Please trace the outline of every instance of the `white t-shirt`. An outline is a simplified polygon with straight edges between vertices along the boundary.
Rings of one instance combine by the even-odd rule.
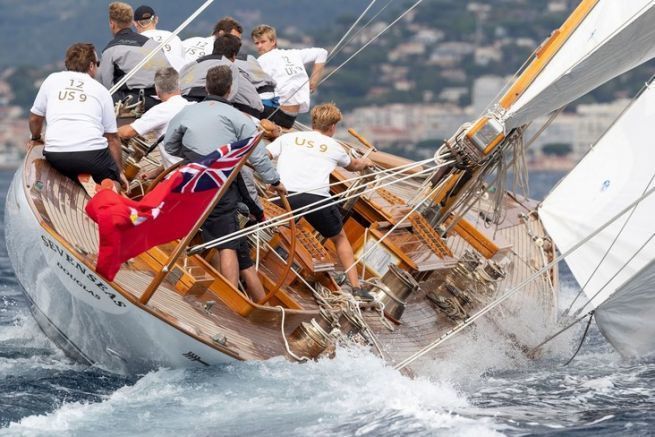
[[[214,36],[208,37],[194,37],[184,40],[182,43],[184,54],[185,62],[188,63],[196,61],[199,58],[213,53]]]
[[[185,59],[184,51],[181,40],[178,36],[175,36],[166,44],[162,48],[171,66],[179,72],[183,66],[187,63]],[[143,35],[153,40],[159,44],[166,39],[173,33],[165,30],[152,29],[142,32]]]
[[[45,150],[52,152],[70,152],[100,150],[108,147],[107,139],[102,135],[106,133],[117,133],[117,127],[112,99],[107,89],[86,73],[67,71],[51,73],[41,86],[31,109],[32,113],[39,116],[44,116],[47,125],[45,137]]]
[[[158,138],[165,133],[171,119],[186,106],[195,103],[188,101],[178,94],[148,110],[142,117],[134,121],[130,126],[140,135],[144,135],[152,132]],[[167,168],[179,161],[182,158],[175,157],[166,153],[161,142],[158,147],[161,155],[162,164]]]
[[[274,49],[262,55],[257,59],[262,69],[272,77],[277,84],[275,90],[279,97],[280,105],[300,105],[299,113],[309,112],[310,100],[309,78],[305,69],[304,64],[313,63],[325,63],[327,58],[327,50],[320,48],[308,48],[306,49],[292,49],[288,50]]]
[[[337,166],[344,167],[350,165],[351,159],[340,144],[332,138],[315,131],[307,132],[293,132],[281,136],[271,143],[267,147],[273,158],[277,158],[277,170],[280,175],[280,179],[289,192],[308,192],[329,198],[329,176]]]

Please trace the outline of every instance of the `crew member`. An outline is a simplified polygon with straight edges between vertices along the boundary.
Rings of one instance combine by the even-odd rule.
[[[215,66],[224,65],[231,69],[233,80],[230,94],[226,99],[236,108],[256,118],[260,118],[263,105],[256,89],[240,72],[238,66],[233,62],[240,47],[240,41],[237,37],[230,35],[223,35],[215,38],[212,54],[200,58],[196,61],[184,67],[181,73],[182,94],[188,99],[194,101],[202,101],[207,94],[206,85],[206,79],[207,71]]]
[[[332,102],[314,107],[311,112],[312,131],[288,133],[279,137],[267,146],[268,151],[272,158],[277,158],[277,168],[280,174],[281,180],[292,194],[289,198],[290,206],[295,210],[314,204],[310,209],[321,208],[304,216],[307,220],[323,237],[328,238],[334,243],[339,261],[344,268],[350,268],[354,263],[353,249],[343,229],[342,217],[338,208],[330,199],[329,184],[329,176],[338,165],[350,171],[360,171],[372,165],[368,159],[351,158],[339,143],[332,138],[336,131],[337,123],[343,118],[340,111]],[[355,269],[351,268],[346,274],[353,290],[353,294],[363,300],[371,300],[372,296],[366,290],[362,289]]]
[[[184,158],[189,161],[195,161],[215,151],[218,146],[231,143],[257,135],[256,125],[247,116],[229,104],[226,98],[229,94],[232,81],[232,74],[229,66],[221,65],[211,68],[207,73],[206,87],[208,94],[204,101],[184,108],[170,121],[164,142],[165,150],[172,155]],[[215,266],[236,288],[240,272],[246,283],[246,287],[255,301],[259,301],[266,295],[250,257],[246,239],[243,237],[237,240],[224,243],[218,246],[219,258]],[[230,186],[203,226],[203,237],[207,242],[240,230],[237,219],[237,203],[243,199],[245,194],[239,191],[238,181]],[[259,174],[265,183],[271,184],[273,190],[280,194],[286,194],[286,190],[270,160],[262,143],[250,155],[249,162]]]
[[[171,119],[185,107],[192,103],[182,97],[179,85],[179,76],[176,70],[170,66],[157,71],[155,75],[155,87],[157,95],[162,103],[153,107],[132,123],[128,125],[121,126],[118,130],[119,136],[123,139],[128,139],[138,135],[143,136],[151,134],[156,138],[158,138],[165,133]],[[163,166],[167,168],[180,160],[180,158],[172,156],[166,153],[162,144],[160,143],[159,148]]]
[[[133,12],[130,5],[120,2],[114,2],[109,5],[109,26],[114,37],[103,50],[97,80],[109,89],[118,82],[153,50],[159,46],[156,42],[131,30],[131,26],[133,22]],[[136,102],[139,97],[140,91],[143,90],[145,97],[145,111],[159,102],[152,97],[156,94],[154,86],[154,76],[156,71],[161,68],[169,67],[170,65],[163,51],[160,50],[141,68],[113,95],[114,101],[123,100],[132,95],[132,102]]]
[[[98,60],[94,45],[85,43],[75,43],[66,52],[65,64],[66,70],[50,74],[42,84],[30,112],[29,125],[33,141],[41,141],[44,121],[47,125],[44,154],[47,161],[58,171],[74,180],[81,174],[90,174],[98,185],[105,179],[122,182],[127,186],[127,181],[122,173],[121,150],[112,100],[108,90],[95,80],[98,66]]]
[[[169,31],[157,29],[159,18],[150,6],[143,5],[138,7],[134,12],[134,25],[138,33],[152,39],[158,44],[168,39],[173,34]],[[170,64],[178,71],[185,65],[184,52],[180,38],[176,34],[163,46],[163,50]]]
[[[327,58],[327,51],[322,48],[290,49],[278,49],[277,44],[276,30],[272,27],[267,25],[259,25],[251,33],[252,39],[260,55],[257,59],[263,70],[271,76],[276,82],[276,92],[279,97],[279,108],[273,110],[278,112],[282,111],[286,118],[285,122],[275,121],[283,127],[291,128],[298,114],[308,112],[310,105],[310,93],[317,89]],[[304,65],[309,63],[313,63],[312,73],[309,77]]]

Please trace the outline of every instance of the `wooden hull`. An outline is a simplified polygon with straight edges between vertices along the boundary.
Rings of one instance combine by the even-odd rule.
[[[28,153],[24,167],[16,173],[7,198],[5,233],[10,259],[31,306],[33,314],[45,333],[73,357],[115,372],[138,373],[162,366],[171,367],[201,366],[227,363],[239,360],[263,360],[277,356],[291,356],[289,351],[307,342],[296,337],[310,321],[320,320],[319,305],[299,281],[285,285],[268,307],[256,305],[240,294],[231,292],[217,276],[193,286],[185,273],[171,272],[145,306],[139,299],[165,257],[164,248],[148,252],[123,265],[114,282],[107,281],[94,272],[98,246],[96,226],[83,211],[88,198],[80,187],[51,169],[43,159],[39,147]],[[397,363],[434,341],[459,322],[441,313],[425,296],[444,282],[448,272],[433,271],[432,275],[421,283],[421,289],[407,300],[400,323],[382,322],[379,311],[365,310],[362,315],[377,346],[374,350],[391,364]],[[528,278],[552,257],[552,250],[547,254],[532,242],[532,234],[544,234],[540,222],[534,217],[526,223],[517,218],[530,212],[531,207],[507,195],[509,221],[496,230],[512,248],[504,279],[465,311],[470,316],[499,295]],[[488,318],[504,339],[529,345],[531,339],[523,334],[554,320],[556,309],[556,270],[540,276],[521,293]],[[399,266],[414,262],[432,265],[437,261],[416,235],[403,230],[399,236],[391,237],[388,241],[408,253],[407,260],[395,259]],[[446,241],[456,262],[472,247],[465,238],[454,234]],[[356,249],[362,250],[366,242],[351,240]],[[328,273],[317,273],[317,278],[330,281]],[[523,314],[526,308],[534,310],[539,317]],[[263,272],[270,272],[263,259]],[[455,342],[447,349],[457,348]]]

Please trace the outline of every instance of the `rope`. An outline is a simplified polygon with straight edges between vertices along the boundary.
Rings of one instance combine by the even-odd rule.
[[[310,193],[316,190],[324,188],[328,188],[339,185],[342,185],[348,182],[355,182],[381,174],[390,173],[386,176],[390,177],[398,175],[404,172],[404,170],[409,170],[413,168],[418,167],[433,161],[433,158],[429,158],[422,161],[408,163],[403,165],[380,170],[364,175],[360,175],[347,179],[341,180],[325,185],[310,188],[305,191],[291,193],[286,196],[289,198],[297,195]],[[273,201],[279,200],[280,196],[267,199]]]
[[[279,308],[281,313],[281,333],[287,353],[296,360],[300,362],[304,362],[309,360],[309,358],[305,356],[299,356],[294,353],[290,348],[289,344],[284,331],[285,319],[285,311],[283,307],[278,305],[274,308]]]
[[[206,249],[214,247],[219,244],[235,240],[243,236],[249,235],[259,230],[267,229],[278,226],[285,223],[290,220],[291,215],[287,213],[275,217],[274,219],[268,220],[265,224],[261,224],[229,234],[225,236],[193,247],[189,249],[189,253],[193,254]],[[345,197],[337,199],[333,199],[331,204],[337,204],[342,203],[351,198],[356,197],[360,197],[364,194],[375,191],[380,188],[383,188],[409,178],[414,177],[422,173],[432,171],[432,168],[428,168],[414,175],[404,177],[386,184],[378,185],[361,193],[349,197]],[[324,199],[294,210],[295,218],[299,218],[311,213],[318,211],[329,206]],[[310,209],[310,208],[322,203],[323,205]],[[371,184],[379,182],[380,181],[372,181]]]
[[[464,322],[448,331],[433,342],[399,363],[394,368],[397,370],[402,369],[441,344],[464,329],[511,297],[536,278],[540,276],[546,271],[568,256],[588,241],[593,238],[621,217],[635,205],[655,192],[655,187],[653,187],[601,226],[545,266],[512,289],[472,316]]]
[[[592,321],[594,312],[593,311],[589,313],[589,319],[582,337],[578,347],[571,358],[564,364],[564,366],[568,366],[574,359],[580,351],[586,337]]]
[[[575,320],[555,333],[548,337],[543,341],[539,344],[531,349],[527,354],[529,357],[533,357],[536,352],[542,347],[578,323],[583,320],[588,316],[592,314],[595,311],[590,311],[590,312]]]

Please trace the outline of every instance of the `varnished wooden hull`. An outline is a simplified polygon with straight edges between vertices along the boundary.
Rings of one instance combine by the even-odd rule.
[[[298,284],[286,287],[270,306],[257,305],[226,289],[219,280],[206,282],[202,287],[190,287],[184,275],[171,273],[146,305],[138,301],[166,253],[148,252],[123,265],[114,282],[108,282],[94,272],[97,249],[97,227],[83,211],[88,199],[81,187],[52,170],[43,159],[40,149],[32,149],[26,159],[25,166],[17,172],[8,195],[6,210],[6,237],[10,258],[36,319],[45,332],[72,356],[114,372],[139,373],[161,366],[176,367],[212,365],[243,360],[262,360],[277,356],[290,356],[284,341],[313,319],[320,319],[318,303]],[[458,323],[438,311],[425,296],[445,277],[438,271],[421,284],[421,291],[411,296],[400,321],[391,331],[381,322],[379,313],[365,310],[362,315],[377,343],[377,350],[391,365],[401,361],[437,339]],[[471,315],[506,290],[522,282],[547,262],[543,252],[532,241],[532,234],[544,234],[540,222],[533,216],[527,225],[517,218],[530,212],[531,207],[507,195],[509,221],[496,230],[515,250],[506,275],[494,291],[466,310]],[[521,335],[527,326],[552,321],[556,311],[556,271],[538,278],[522,293],[489,318],[495,329],[511,341],[529,344],[530,340]],[[391,243],[403,247],[416,262],[439,262],[416,236],[404,230],[401,236],[390,238]],[[456,260],[471,246],[461,237],[454,234],[446,241]],[[538,312],[541,320],[521,316],[527,304]],[[504,324],[513,317],[526,322],[518,329]],[[278,305],[286,306],[284,323]],[[456,348],[456,341],[448,349]]]
[[[25,196],[21,181],[22,171],[18,170],[8,194],[6,209],[6,239],[10,258],[17,276],[29,301],[35,318],[46,334],[71,356],[115,372],[128,373],[139,373],[161,366],[173,367],[196,366],[234,362],[234,358],[199,342],[172,325],[137,307],[114,290],[112,286],[81,263],[76,256],[43,229],[36,220]]]

